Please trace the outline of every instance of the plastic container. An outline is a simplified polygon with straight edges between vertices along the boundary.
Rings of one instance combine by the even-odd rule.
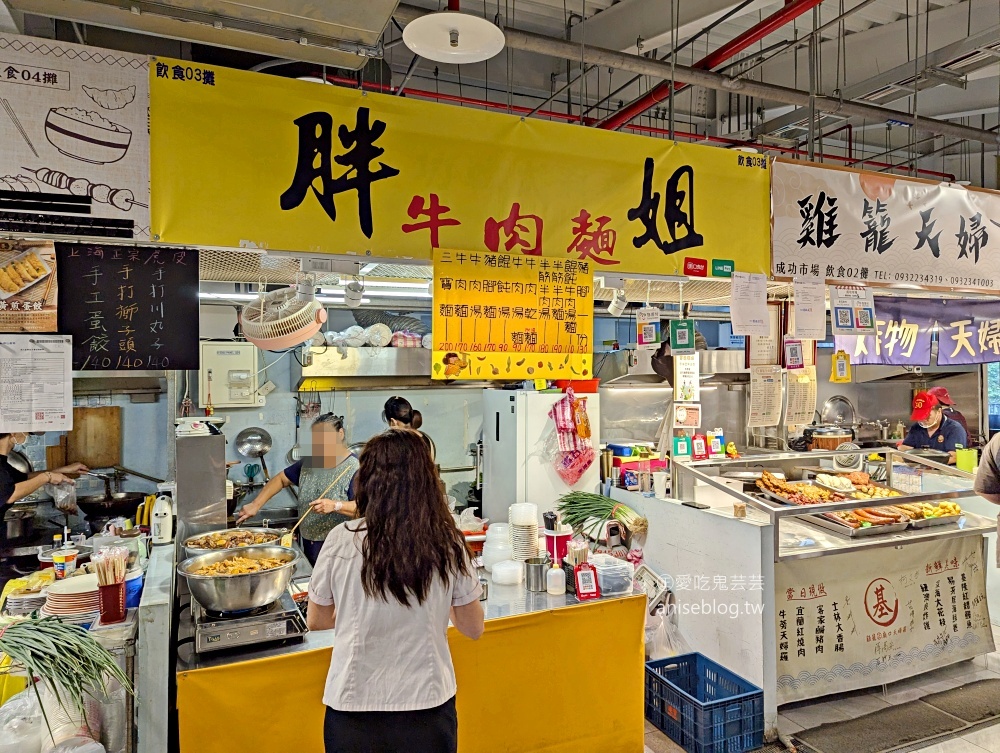
[[[524,578],[524,566],[523,562],[516,562],[508,560],[493,564],[492,577],[494,585],[516,585],[521,583]]]
[[[549,595],[561,595],[566,593],[566,579],[565,575],[557,561],[548,571],[546,575],[546,590]]]
[[[591,556],[589,561],[594,565],[602,596],[626,595],[631,593],[633,589],[634,566],[628,562],[609,555],[601,554],[596,554]]]
[[[121,583],[109,585],[98,586],[99,606],[101,624],[106,625],[124,621],[126,614],[126,596],[125,581]]]
[[[512,551],[510,543],[507,537],[490,537],[488,534],[483,546],[482,556],[483,566],[490,573],[494,565],[499,562],[511,560],[512,556]]]
[[[127,574],[125,582],[125,604],[126,608],[138,608],[140,603],[144,580],[144,574],[141,568],[135,568]]]
[[[564,392],[571,387],[576,393],[587,394],[598,393],[599,387],[600,379],[590,379],[586,380],[554,380],[555,386]]]
[[[566,556],[568,544],[572,537],[572,529],[567,526],[565,531],[553,531],[545,530],[545,547],[550,559],[557,562],[562,561]]]
[[[624,457],[630,457],[633,453],[633,449],[632,445],[624,445],[609,443],[606,449],[610,449],[615,456]]]
[[[56,579],[63,579],[71,575],[75,572],[77,565],[78,550],[71,548],[61,548],[53,551],[52,556],[53,566],[55,570]]]
[[[647,662],[645,672],[645,718],[689,753],[741,753],[761,747],[763,743],[763,693],[761,689],[698,653],[692,653],[662,660]]]

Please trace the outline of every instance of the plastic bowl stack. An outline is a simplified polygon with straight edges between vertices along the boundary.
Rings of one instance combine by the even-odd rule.
[[[537,504],[529,503],[517,503],[509,507],[510,538],[512,559],[516,561],[524,561],[538,555],[538,533],[539,529]]]
[[[483,568],[492,573],[493,567],[496,563],[512,559],[509,525],[504,523],[497,523],[488,527],[482,553]]]

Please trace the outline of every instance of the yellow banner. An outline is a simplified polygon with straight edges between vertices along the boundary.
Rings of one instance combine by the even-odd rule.
[[[530,257],[514,254],[435,249],[434,253],[433,342],[432,378],[446,380],[469,379],[585,379],[591,377],[593,317],[592,265],[588,262]]]
[[[757,155],[426,102],[234,70],[193,65],[160,58],[151,65],[151,139],[152,229],[156,239],[168,243],[400,258],[430,259],[432,246],[583,260],[606,272],[727,276],[729,271],[770,272],[769,163]]]

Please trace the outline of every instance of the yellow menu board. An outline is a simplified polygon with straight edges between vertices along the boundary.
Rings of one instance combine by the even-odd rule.
[[[432,378],[446,380],[471,379],[587,379],[592,377],[593,275],[589,262],[499,253],[438,249],[434,250],[433,340]]]

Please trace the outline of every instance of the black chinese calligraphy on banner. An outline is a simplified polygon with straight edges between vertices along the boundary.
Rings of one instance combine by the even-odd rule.
[[[1000,193],[889,175],[777,160],[772,169],[773,256],[772,273],[781,277],[808,277],[833,281],[953,287],[972,289],[1000,290]]]
[[[73,336],[73,370],[191,370],[199,368],[199,268],[197,251],[187,249],[73,244],[56,244],[59,281],[59,333]]]
[[[838,554],[836,568],[824,558],[797,560],[775,564],[778,704],[894,682],[924,672],[993,651],[994,643],[986,597],[985,543],[982,536],[971,536],[912,544],[898,549],[869,550],[862,555]]]

